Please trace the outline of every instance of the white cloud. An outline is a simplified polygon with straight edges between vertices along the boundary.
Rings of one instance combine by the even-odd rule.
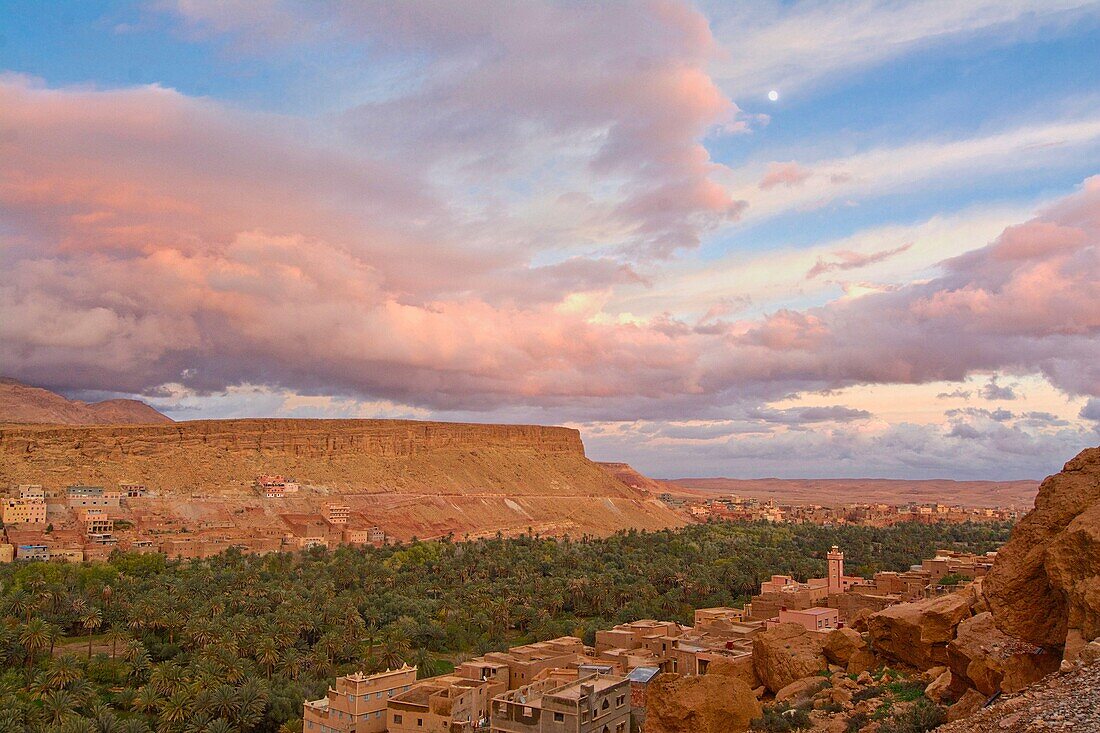
[[[894,2],[867,0],[841,3],[814,1],[792,3],[766,2],[735,4],[713,0],[705,4],[716,37],[726,50],[713,69],[716,79],[737,98],[763,94],[777,88],[784,95],[846,73],[853,73],[932,45],[968,41],[996,31],[998,39],[1015,38],[1039,32],[1047,33],[1071,26],[1084,16],[1100,14],[1100,4],[1092,0],[917,0]]]

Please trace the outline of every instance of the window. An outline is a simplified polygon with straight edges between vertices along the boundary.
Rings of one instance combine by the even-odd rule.
[[[397,725],[402,724],[403,720],[402,715],[400,714],[394,714],[393,719],[394,724]]]
[[[564,714],[560,712],[555,712],[554,715],[554,721],[557,722],[563,722],[564,720]]]
[[[417,721],[417,725],[418,727],[422,727],[423,725],[423,720],[420,718],[418,718]]]
[[[609,701],[605,698],[601,707],[601,709],[605,711],[609,709],[610,705]]]

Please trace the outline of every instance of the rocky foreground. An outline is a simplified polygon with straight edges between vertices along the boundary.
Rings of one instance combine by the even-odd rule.
[[[756,636],[751,657],[713,661],[702,679],[662,674],[650,687],[646,733],[713,733],[752,730],[777,732],[808,730],[823,733],[919,733],[935,729],[950,733],[1033,733],[1060,730],[1100,733],[1100,448],[1085,450],[1041,485],[1035,509],[1017,526],[986,579],[947,596],[892,606],[878,613],[858,615],[848,627],[820,635],[795,624],[780,624]]]

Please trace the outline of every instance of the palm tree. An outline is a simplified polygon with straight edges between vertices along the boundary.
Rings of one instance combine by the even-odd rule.
[[[171,695],[162,705],[159,714],[159,719],[162,724],[166,724],[170,726],[182,723],[186,720],[190,711],[190,697],[186,691],[181,690]]]
[[[124,721],[118,730],[118,733],[152,733],[148,725],[145,721],[138,718],[131,718]]]
[[[55,629],[49,624],[39,618],[35,618],[28,621],[22,628],[19,635],[19,641],[27,653],[27,668],[30,669],[34,664],[39,653],[52,645],[56,635]]]
[[[407,640],[395,634],[389,634],[383,643],[379,661],[388,669],[396,669],[402,666],[409,652],[409,645]]]
[[[90,712],[91,718],[94,722],[99,733],[119,733],[120,726],[120,722],[112,709],[103,703],[94,707]]]
[[[229,722],[223,718],[216,718],[204,727],[204,733],[235,733],[238,729]]]
[[[82,678],[83,674],[79,661],[73,655],[64,654],[53,660],[45,674],[44,680],[48,688],[53,689],[65,688],[78,679]]]
[[[270,679],[273,669],[278,663],[281,656],[277,645],[273,638],[261,638],[257,644],[254,651],[254,657],[258,663],[264,666],[266,670],[267,676]]]
[[[58,733],[99,733],[96,724],[92,721],[82,717],[70,717],[63,722],[58,728]]]
[[[72,694],[65,690],[52,690],[45,693],[41,698],[43,711],[49,724],[54,725],[59,725],[77,708],[77,702]]]
[[[222,684],[211,690],[209,700],[209,710],[216,716],[227,719],[234,719],[240,710],[240,702],[238,698],[237,689],[228,684]]]
[[[112,627],[107,631],[106,639],[111,645],[111,657],[115,658],[117,654],[117,646],[120,641],[124,643],[131,638],[124,628],[118,627]]]
[[[90,660],[92,647],[92,640],[93,632],[101,626],[103,621],[103,613],[97,608],[89,607],[80,616],[79,621],[81,625],[87,633],[88,644],[87,647],[87,656]]]
[[[163,695],[152,685],[145,685],[139,689],[132,702],[132,709],[145,715],[153,715],[158,711],[164,699]]]
[[[9,594],[6,604],[9,613],[17,617],[21,616],[25,616],[25,623],[29,624],[31,619],[31,615],[37,606],[36,602],[28,593],[21,589],[18,589]]]
[[[414,657],[414,663],[417,668],[417,676],[421,679],[435,676],[441,673],[441,666],[439,662],[426,648],[421,647],[416,650]]]

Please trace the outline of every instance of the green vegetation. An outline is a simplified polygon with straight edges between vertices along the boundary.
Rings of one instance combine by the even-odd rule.
[[[410,662],[442,673],[458,658],[535,640],[576,633],[591,644],[596,630],[637,618],[667,618],[689,622],[694,608],[742,603],[772,572],[803,578],[825,574],[825,553],[833,543],[843,546],[852,570],[904,569],[942,546],[985,552],[1007,540],[1007,525],[902,525],[888,529],[732,523],[697,525],[675,531],[622,533],[606,539],[497,538],[465,543],[419,542],[384,548],[345,548],[258,557],[232,551],[209,560],[180,564],[156,555],[114,554],[109,563],[79,566],[41,563],[0,565],[0,730],[60,733],[71,731],[260,732],[291,731],[299,727],[302,701],[323,696],[333,676],[359,669],[371,671]]]
[[[889,683],[886,688],[894,699],[903,702],[911,702],[922,698],[924,694],[925,685],[917,681],[900,680]]]
[[[945,713],[943,709],[927,700],[921,700],[911,707],[882,722],[879,729],[879,733],[925,733],[937,727],[945,722]]]
[[[955,573],[945,575],[939,582],[939,585],[948,586],[953,586],[969,580],[969,577]]]
[[[787,703],[779,703],[764,708],[762,717],[755,719],[751,722],[751,730],[766,733],[786,733],[811,727],[812,723],[808,713],[812,708],[812,704],[808,703],[793,708]]]

